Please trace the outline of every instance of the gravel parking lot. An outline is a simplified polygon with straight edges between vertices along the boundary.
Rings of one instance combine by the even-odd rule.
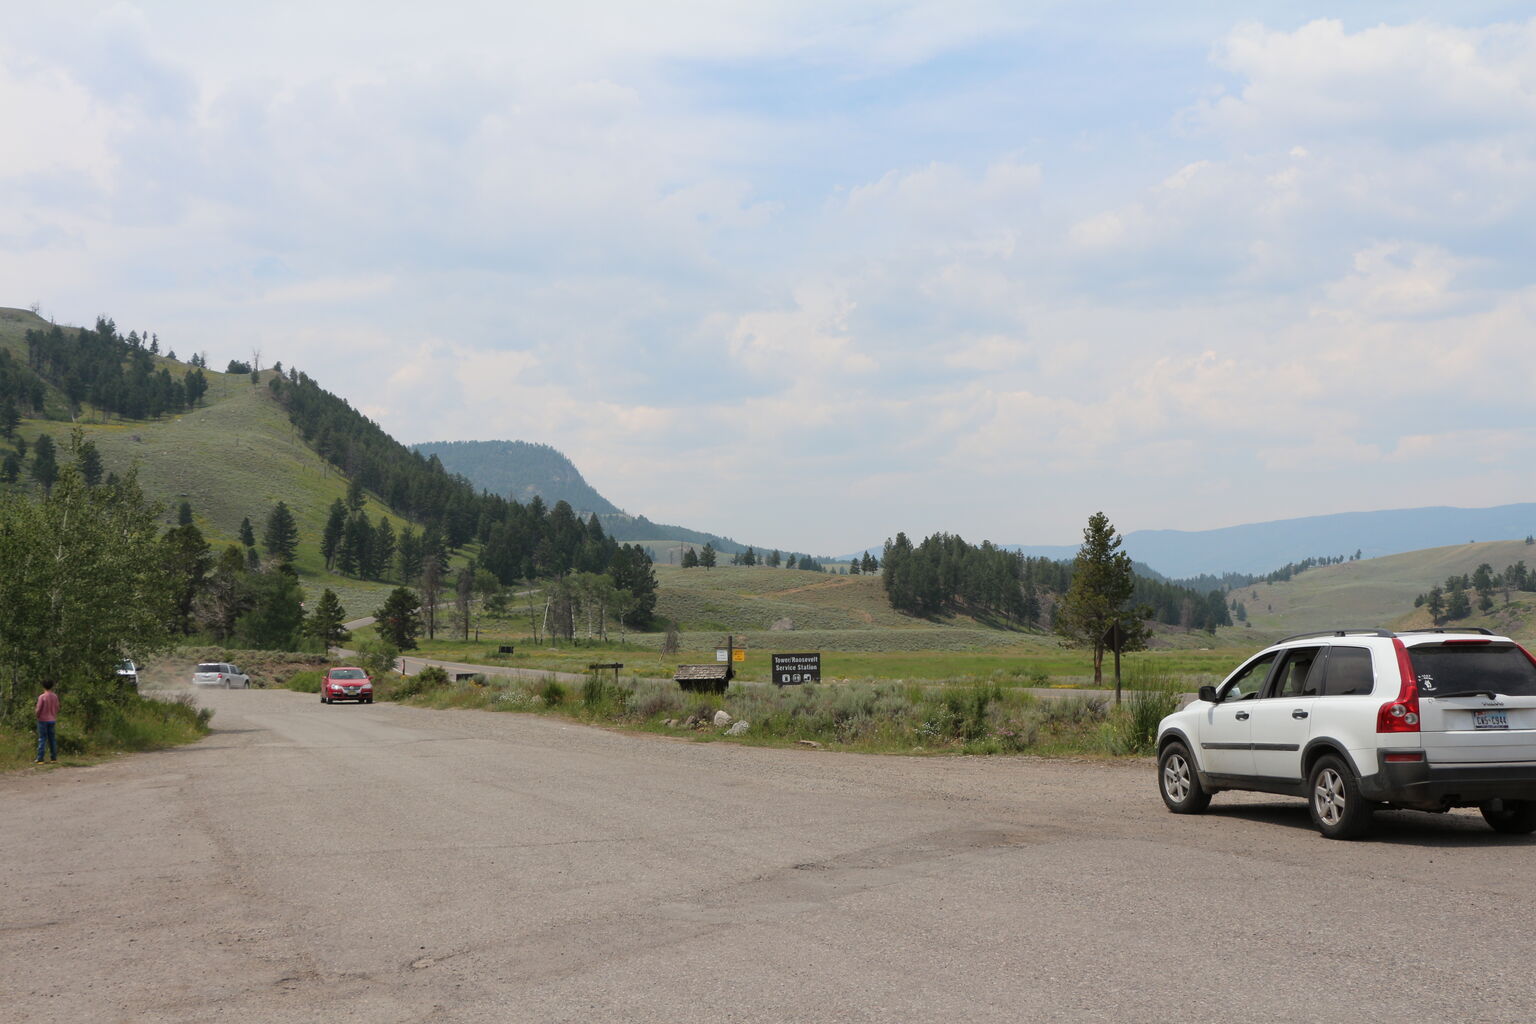
[[[615,733],[524,715],[321,704],[314,695],[255,690],[198,694],[215,712],[216,733],[195,746],[91,767],[23,771],[0,778],[0,1003],[7,1019],[38,1021],[1329,1021],[1518,1021],[1532,1018],[1530,839],[1495,835],[1475,813],[1382,815],[1374,840],[1336,844],[1317,837],[1299,800],[1223,793],[1204,817],[1175,818],[1158,801],[1151,762],[1107,763],[998,758],[900,758],[770,749]]]

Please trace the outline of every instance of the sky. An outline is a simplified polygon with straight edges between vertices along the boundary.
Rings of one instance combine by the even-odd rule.
[[[512,439],[552,444],[624,510],[770,547],[834,554],[940,531],[1007,544],[1075,544],[1090,513],[1104,510],[1118,529],[1197,529],[1342,511],[1535,501],[1536,402],[1536,3],[991,3],[984,0],[438,2],[55,2],[11,11],[0,56],[0,305],[30,306],[66,325],[108,315],[180,354],[296,365],[404,441]]]

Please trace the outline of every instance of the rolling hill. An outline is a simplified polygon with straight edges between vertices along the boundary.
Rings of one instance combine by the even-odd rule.
[[[318,547],[330,503],[346,495],[348,480],[302,439],[267,386],[274,373],[265,370],[256,384],[246,375],[230,375],[204,369],[209,385],[201,407],[151,420],[102,420],[88,409],[75,423],[68,420],[65,396],[50,386],[47,412],[63,419],[25,419],[17,433],[32,443],[40,433],[51,436],[62,452],[77,428],[99,449],[105,471],[122,475],[135,468],[143,492],[164,505],[166,523],[170,524],[181,501],[191,504],[196,525],[216,551],[238,541],[241,519],[248,516],[258,531],[276,502],[285,501],[294,515],[301,538],[296,565],[304,588],[316,595],[326,586],[335,591],[350,614],[369,615],[393,584],[358,580],[327,572]],[[0,308],[0,346],[25,359],[25,330],[51,326],[30,311]],[[370,494],[364,509],[375,523],[387,517],[398,532],[407,522]],[[155,364],[184,373],[188,365],[157,356]]]
[[[1536,531],[1536,503],[1524,503],[1485,508],[1432,507],[1366,512],[1352,512],[1240,525],[1204,531],[1140,530],[1125,533],[1123,550],[1167,577],[1176,579],[1227,573],[1266,574],[1290,563],[1313,557],[1349,555],[1357,551],[1369,558],[1481,540],[1520,539]],[[1073,558],[1077,546],[1010,546],[1026,554],[1055,558]]]
[[[1243,602],[1253,631],[1267,635],[1346,627],[1417,627],[1429,625],[1427,613],[1414,611],[1414,598],[1453,575],[1469,575],[1483,562],[1499,572],[1518,561],[1536,565],[1536,547],[1519,540],[1450,545],[1309,569],[1284,582],[1254,584],[1232,590],[1229,599]],[[1458,620],[1457,624],[1486,625],[1497,630],[1509,630],[1518,638],[1536,637],[1536,594],[1514,592],[1507,607],[1501,592],[1496,598],[1496,610],[1486,617]]]

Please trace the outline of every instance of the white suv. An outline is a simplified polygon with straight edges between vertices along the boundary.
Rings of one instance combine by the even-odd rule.
[[[1160,722],[1158,738],[1158,774],[1161,797],[1174,813],[1200,813],[1220,790],[1253,790],[1306,797],[1314,824],[1326,838],[1353,838],[1369,830],[1374,809],[1384,806],[1439,812],[1462,806],[1478,806],[1489,825],[1501,832],[1521,834],[1536,831],[1536,659],[1515,641],[1481,630],[1438,629],[1396,633],[1380,630],[1343,630],[1292,636],[1250,658],[1217,687],[1202,686],[1198,699]]]

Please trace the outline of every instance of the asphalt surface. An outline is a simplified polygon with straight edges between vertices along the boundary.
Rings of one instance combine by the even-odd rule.
[[[1497,836],[1474,814],[1383,814],[1375,840],[1340,844],[1317,837],[1299,800],[1222,794],[1206,816],[1174,817],[1157,800],[1151,762],[1092,763],[1005,758],[904,758],[761,748],[608,732],[529,715],[321,704],[314,695],[256,690],[198,694],[216,713],[214,734],[194,746],[82,768],[30,769],[0,777],[0,1019],[31,1022],[170,1021],[739,1021],[1526,1021],[1534,1018],[1532,840]]]

